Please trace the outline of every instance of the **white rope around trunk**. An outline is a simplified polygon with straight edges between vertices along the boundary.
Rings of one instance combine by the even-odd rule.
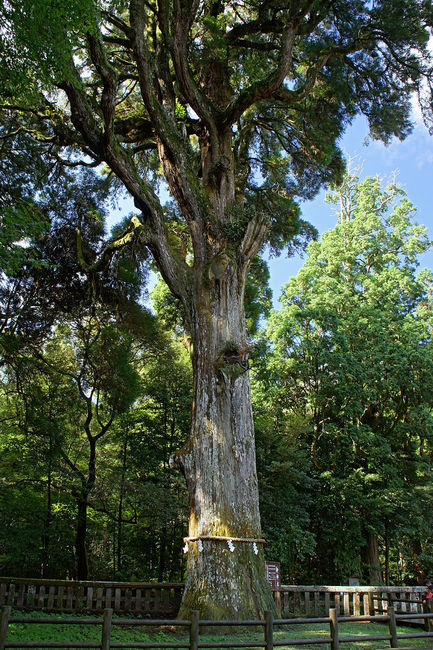
[[[189,550],[188,546],[189,542],[198,542],[198,551],[202,553],[203,547],[202,541],[226,541],[230,552],[234,552],[235,549],[234,542],[247,543],[253,543],[253,551],[257,556],[258,552],[257,544],[266,544],[266,540],[262,538],[245,538],[224,536],[208,535],[200,535],[202,536],[186,537],[184,539],[185,545],[183,550],[185,554]]]
[[[206,535],[200,535],[202,536],[187,537],[183,538],[183,542],[192,542],[200,540],[230,541],[234,542],[259,543],[265,544],[266,540],[262,538],[242,538],[226,536]]]

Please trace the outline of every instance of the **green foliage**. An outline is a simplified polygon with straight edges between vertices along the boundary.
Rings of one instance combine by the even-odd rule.
[[[4,574],[74,577],[74,542],[77,501],[88,491],[87,547],[90,574],[104,578],[179,580],[182,576],[182,541],[186,523],[186,495],[182,480],[169,469],[169,457],[185,440],[188,433],[192,383],[190,363],[186,351],[152,328],[146,338],[133,336],[114,323],[104,323],[101,310],[97,320],[60,325],[40,350],[23,348],[15,339],[3,366],[3,381],[1,397],[3,429],[0,441],[0,505],[1,521],[0,544],[0,567]],[[92,469],[90,435],[97,444],[96,469]]]
[[[70,77],[71,73],[67,73],[74,49],[81,43],[80,30],[92,31],[96,23],[98,9],[93,0],[79,0],[73,3],[62,0],[56,2],[40,1],[37,6],[30,0],[19,0],[12,3],[6,2],[2,4],[1,15],[2,23],[5,27],[2,37],[1,53],[3,61],[7,66],[0,77],[1,89],[3,97],[37,97],[41,85],[51,91],[53,84],[53,77],[59,74]]]
[[[339,223],[318,242],[311,243],[304,268],[284,287],[281,311],[271,315],[268,332],[273,346],[262,362],[267,383],[276,382],[269,408],[277,419],[280,435],[294,421],[289,443],[299,452],[308,453],[311,465],[307,467],[314,495],[308,512],[316,540],[316,580],[346,580],[349,574],[359,574],[368,536],[405,535],[409,530],[421,540],[429,537],[428,528],[414,513],[426,509],[418,488],[430,482],[429,455],[432,442],[432,366],[430,301],[432,278],[426,271],[416,274],[417,256],[430,246],[425,229],[412,221],[414,209],[401,190],[394,186],[382,190],[377,178],[358,183],[354,177],[349,177],[331,201],[340,203]]]
[[[431,77],[431,61],[427,46],[432,13],[421,3],[411,0],[370,2],[343,0],[327,5],[316,3],[308,10],[300,0],[277,7],[263,3],[203,3],[181,35],[182,67],[167,44],[176,32],[180,13],[170,1],[160,13],[152,0],[146,18],[146,50],[138,57],[128,33],[138,8],[115,1],[103,3],[93,0],[38,2],[37,10],[31,0],[3,3],[0,15],[4,29],[0,54],[6,74],[0,77],[1,94],[28,119],[23,132],[32,139],[56,144],[76,161],[79,152],[112,165],[99,138],[114,127],[115,137],[109,148],[118,155],[112,171],[131,189],[120,169],[119,160],[128,161],[135,179],[144,178],[154,189],[164,173],[172,190],[177,183],[156,153],[156,135],[169,137],[184,151],[188,166],[187,174],[197,202],[207,204],[206,194],[214,191],[215,174],[203,174],[196,139],[202,128],[222,123],[238,105],[244,106],[230,126],[233,173],[236,180],[236,196],[223,220],[209,213],[205,231],[223,236],[231,210],[240,209],[247,224],[262,215],[269,221],[267,238],[275,251],[312,234],[299,217],[298,199],[312,198],[321,187],[340,181],[345,167],[337,141],[357,113],[363,113],[369,121],[371,135],[388,143],[393,136],[402,138],[410,132],[410,93],[422,91],[422,81]],[[161,94],[147,98],[144,79],[136,70],[145,68]],[[187,204],[178,189],[173,191],[182,225],[187,226]],[[59,93],[59,89],[82,97],[71,113]],[[214,170],[226,171],[228,161],[215,152]],[[271,79],[279,78],[281,69],[286,71],[272,91]],[[208,144],[198,139],[205,159]],[[190,81],[180,72],[185,63]],[[155,114],[151,107],[153,102],[160,104]],[[291,41],[287,35],[291,27],[295,32]],[[422,101],[428,119],[428,101]],[[188,106],[199,113],[194,118]]]

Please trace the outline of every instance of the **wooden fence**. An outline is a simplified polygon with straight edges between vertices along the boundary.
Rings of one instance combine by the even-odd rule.
[[[8,648],[98,648],[105,650],[112,648],[187,648],[194,650],[201,648],[246,648],[256,647],[270,650],[285,645],[317,645],[330,644],[331,650],[339,650],[340,643],[370,641],[388,641],[391,648],[398,648],[400,640],[415,638],[433,638],[433,632],[421,632],[398,634],[396,624],[399,617],[418,618],[419,614],[396,615],[393,606],[389,606],[387,615],[373,616],[339,617],[335,609],[331,608],[328,617],[284,619],[273,619],[272,613],[265,612],[265,620],[235,621],[222,621],[200,620],[198,611],[192,612],[191,620],[170,620],[128,619],[113,618],[113,608],[104,609],[103,619],[77,618],[70,619],[60,618],[38,618],[10,617],[11,611],[10,605],[2,608],[0,623],[0,650]],[[100,642],[78,641],[8,641],[9,624],[62,624],[67,626],[71,624],[98,625],[102,626]],[[111,640],[112,626],[124,626],[128,627],[141,626],[183,628],[187,628],[189,632],[188,637],[171,642],[148,641],[144,642],[133,640],[120,642]],[[260,625],[264,630],[264,641],[240,641],[236,639],[228,641],[215,641],[209,642],[200,640],[200,628],[214,628],[218,625],[227,628],[233,627],[237,630],[242,626],[251,626],[256,630]],[[289,638],[274,640],[275,627],[283,625],[315,624],[322,623],[329,624],[329,635],[312,638]],[[347,622],[373,620],[388,623],[387,634],[371,635],[345,636],[341,634],[341,625]],[[423,615],[429,619],[433,618],[433,613]]]
[[[0,606],[9,605],[20,610],[73,611],[101,612],[107,608],[112,608],[117,614],[126,613],[144,614],[160,617],[175,617],[178,612],[183,590],[183,583],[152,583],[82,582],[16,578],[0,578]],[[313,617],[329,616],[330,609],[334,608],[338,615],[351,616],[363,615],[368,616],[387,612],[388,600],[395,601],[396,609],[401,613],[422,613],[422,596],[425,591],[423,587],[341,586],[281,586],[279,590],[273,590],[279,612],[285,617]]]
[[[338,615],[351,616],[367,616],[379,613],[386,613],[389,601],[393,601],[399,613],[422,613],[422,597],[426,590],[424,587],[370,586],[281,586],[279,590],[273,590],[278,609],[282,616],[307,617],[329,616],[330,609],[334,608]]]
[[[176,616],[179,608],[183,590],[183,583],[136,583],[68,581],[10,578],[0,578],[0,605],[10,605],[17,609],[29,610],[101,612],[107,608],[111,608],[117,613],[131,613],[150,614],[163,617]]]

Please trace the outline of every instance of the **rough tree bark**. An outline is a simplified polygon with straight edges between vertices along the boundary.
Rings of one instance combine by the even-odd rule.
[[[377,585],[382,583],[382,574],[380,566],[380,562],[377,536],[367,531],[365,535],[366,545],[363,551],[364,562],[368,573],[368,578],[369,584]]]
[[[176,456],[176,461],[184,473],[187,481],[190,505],[189,534],[191,538],[206,536],[260,539],[261,534],[253,423],[248,372],[248,357],[243,302],[245,271],[235,258],[224,252],[215,257],[209,268],[207,280],[208,287],[200,286],[196,301],[195,318],[192,330],[194,377],[194,399],[191,436],[186,446]],[[265,581],[263,547],[261,542],[232,542],[232,551],[226,539],[203,539],[188,542],[188,570],[183,600],[180,613],[181,617],[192,609],[199,609],[202,616],[213,618],[245,618],[274,607],[271,592]]]

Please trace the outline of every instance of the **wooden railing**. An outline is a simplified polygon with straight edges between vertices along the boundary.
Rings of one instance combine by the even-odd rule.
[[[399,640],[414,638],[433,638],[433,632],[421,632],[398,634],[396,624],[399,617],[416,619],[420,614],[398,615],[390,605],[387,615],[373,616],[339,617],[335,609],[331,608],[328,616],[315,618],[274,619],[271,612],[265,612],[265,620],[228,620],[222,621],[200,620],[198,611],[192,611],[191,620],[171,620],[127,619],[113,618],[113,609],[106,608],[102,619],[78,618],[69,619],[61,618],[37,618],[11,617],[11,609],[9,605],[2,608],[0,623],[0,650],[8,648],[49,648],[53,647],[72,648],[98,648],[105,650],[112,648],[187,648],[194,650],[201,648],[244,648],[259,647],[269,650],[286,645],[315,645],[330,644],[331,650],[339,650],[341,643],[375,641],[388,641],[391,648],[399,648]],[[98,625],[102,626],[100,642],[78,641],[8,641],[8,632],[9,624],[27,624]],[[111,641],[113,626],[125,626],[129,628],[136,626],[187,628],[189,632],[188,638],[171,642],[158,640],[142,642],[136,640],[122,641]],[[208,642],[200,640],[200,628],[213,628],[220,625],[225,628],[247,626],[255,628],[262,627],[264,631],[264,641],[242,641],[235,639],[228,641],[214,641]],[[289,638],[274,640],[275,626],[324,623],[329,625],[329,635],[312,638]],[[344,622],[367,621],[373,620],[388,623],[387,634],[347,636],[341,634],[340,627]],[[424,617],[433,619],[433,613],[427,613]]]
[[[422,597],[426,590],[422,587],[370,586],[297,586],[281,586],[279,590],[273,590],[278,609],[282,616],[307,617],[328,616],[331,608],[335,609],[338,615],[351,616],[367,616],[379,613],[386,613],[389,601],[393,601],[397,611],[401,613],[422,613]]]
[[[55,611],[75,611],[100,612],[107,608],[111,608],[117,613],[131,613],[150,614],[154,616],[176,616],[179,608],[183,590],[183,583],[141,583],[43,580],[39,579],[0,578],[0,606],[9,605],[17,609]]]
[[[87,582],[13,578],[0,578],[0,606],[9,605],[20,610],[71,611],[101,612],[107,608],[112,608],[117,614],[126,613],[136,613],[162,617],[177,616],[183,591],[183,583],[153,583]],[[387,612],[388,600],[392,600],[399,613],[422,613],[422,599],[425,589],[421,587],[341,586],[281,586],[279,590],[274,590],[274,596],[280,614],[285,617],[313,617],[329,616],[330,609],[334,608],[338,615],[351,616],[368,616]]]

